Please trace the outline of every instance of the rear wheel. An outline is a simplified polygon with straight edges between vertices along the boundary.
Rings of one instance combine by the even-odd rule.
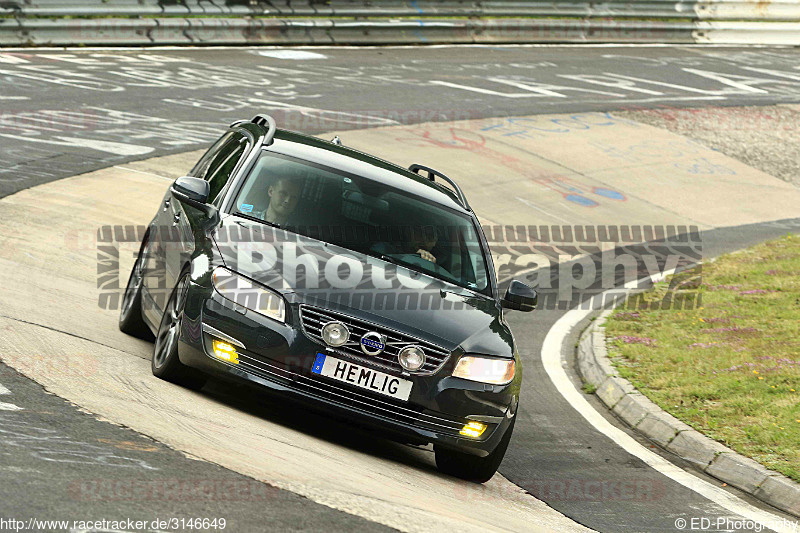
[[[144,276],[145,255],[145,251],[147,247],[147,238],[142,244],[135,263],[133,267],[125,290],[123,295],[118,324],[121,331],[125,333],[142,339],[149,340],[153,339],[152,333],[142,317],[142,288]]]
[[[168,301],[159,327],[154,346],[154,351],[151,363],[152,374],[162,379],[176,383],[192,389],[201,389],[207,379],[203,374],[182,364],[178,356],[178,343],[183,313],[189,286],[189,277],[187,272],[181,278]]]
[[[484,483],[492,478],[502,462],[512,435],[516,418],[514,418],[496,448],[487,457],[480,457],[434,446],[435,456],[437,467],[441,472],[463,479],[480,483]]]

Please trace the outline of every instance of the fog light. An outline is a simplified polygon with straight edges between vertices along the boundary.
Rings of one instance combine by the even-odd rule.
[[[323,340],[330,346],[337,347],[344,345],[349,340],[349,331],[345,325],[337,321],[332,321],[324,325],[321,331]]]
[[[477,421],[470,421],[464,426],[460,432],[461,435],[473,438],[477,438],[481,436],[488,426],[484,423]]]
[[[215,339],[212,342],[213,351],[215,356],[220,359],[233,364],[238,364],[238,355],[234,346],[226,342]]]
[[[408,346],[400,351],[398,355],[399,361],[403,368],[409,371],[415,371],[420,369],[425,363],[425,355],[422,349],[417,346]]]

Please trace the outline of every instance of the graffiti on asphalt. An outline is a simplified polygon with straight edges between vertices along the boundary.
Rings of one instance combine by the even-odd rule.
[[[0,415],[0,443],[3,449],[0,454],[8,454],[11,447],[20,448],[39,460],[62,463],[101,465],[116,468],[141,468],[149,470],[158,470],[141,459],[120,455],[104,446],[73,440],[60,434],[53,429],[22,420],[16,414]]]
[[[561,173],[543,172],[535,170],[529,161],[487,146],[487,136],[475,131],[453,127],[442,128],[411,128],[403,131],[403,135],[397,138],[398,141],[414,146],[433,146],[444,149],[459,149],[480,156],[485,160],[494,162],[526,178],[543,189],[559,194],[565,200],[583,207],[593,208],[599,206],[601,200],[626,201],[627,197],[624,193],[613,189],[604,184],[587,184],[566,176]],[[585,118],[594,115],[594,120],[612,124],[613,120],[606,114],[585,114]],[[480,127],[479,130],[495,134],[503,126],[502,122],[499,126]],[[517,119],[507,119],[506,123]]]
[[[719,51],[709,49],[687,57],[665,53],[656,58],[624,50],[598,54],[587,71],[584,56],[565,55],[556,60],[492,61],[448,61],[398,51],[393,61],[371,59],[343,61],[336,54],[320,59],[288,64],[280,58],[267,57],[252,49],[200,54],[195,51],[82,51],[0,52],[0,136],[4,140],[0,155],[0,194],[7,194],[28,184],[77,173],[147,155],[198,148],[216,138],[230,121],[268,110],[277,113],[282,126],[310,133],[379,126],[482,118],[510,99],[535,99],[538,113],[566,102],[575,107],[654,105],[696,100],[724,101],[735,97],[767,102],[796,101],[800,95],[800,75],[792,51],[769,50]],[[533,137],[600,127],[617,120],[601,114],[579,115],[541,120],[518,118],[490,126],[505,136]],[[71,109],[55,109],[46,103],[55,90],[71,103]],[[700,163],[687,171],[699,174],[727,172],[723,169]],[[359,94],[343,108],[328,100],[340,94]],[[381,99],[372,93],[380,88],[389,97],[401,88],[406,100]],[[593,195],[617,200],[616,193],[605,194],[600,190]],[[343,50],[342,55],[363,53]],[[33,157],[20,156],[29,149]]]

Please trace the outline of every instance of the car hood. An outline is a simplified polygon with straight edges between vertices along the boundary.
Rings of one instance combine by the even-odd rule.
[[[504,319],[502,310],[495,300],[425,274],[351,250],[235,216],[227,216],[213,235],[227,268],[252,279],[283,294],[291,306],[305,304],[336,311],[435,343],[451,351],[461,348],[466,352],[509,357],[514,357],[513,337]]]

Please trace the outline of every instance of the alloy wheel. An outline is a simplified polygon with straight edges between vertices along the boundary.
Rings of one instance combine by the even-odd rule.
[[[122,307],[122,315],[125,316],[129,313],[132,305],[138,292],[142,287],[144,275],[144,258],[142,253],[137,258],[128,281],[126,289],[123,296]]]
[[[154,355],[154,364],[157,368],[164,365],[175,348],[178,339],[188,285],[188,277],[184,277],[180,282],[169,301],[166,308],[156,340]]]

